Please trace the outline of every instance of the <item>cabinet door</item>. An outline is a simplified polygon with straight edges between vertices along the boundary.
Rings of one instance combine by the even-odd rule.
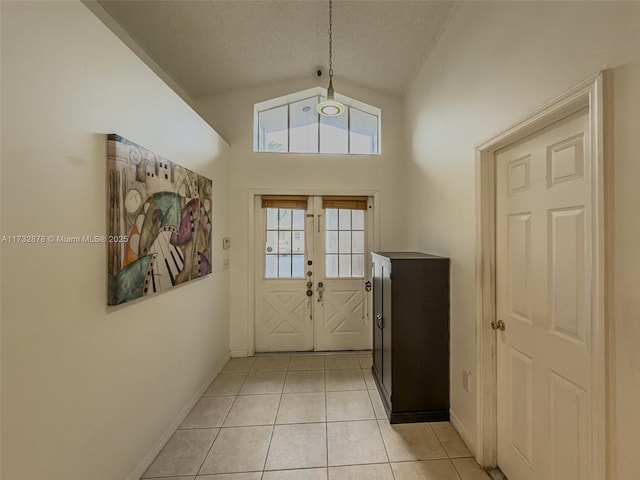
[[[392,320],[392,297],[391,270],[392,266],[390,261],[382,263],[382,320],[381,324],[382,328],[382,382],[388,394],[392,396]]]
[[[375,260],[372,266],[373,290],[374,295],[373,316],[373,357],[374,371],[378,377],[378,381],[382,383],[382,369],[383,365],[382,356],[382,331],[380,327],[380,320],[382,317],[382,303],[383,293],[382,270],[382,264],[379,260]]]

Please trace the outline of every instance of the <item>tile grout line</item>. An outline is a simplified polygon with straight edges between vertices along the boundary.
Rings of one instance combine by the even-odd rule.
[[[227,419],[230,413],[238,398],[240,390],[241,390],[248,377],[249,373],[247,372],[245,378],[237,392],[231,405],[220,425],[220,426],[212,443],[203,459],[203,460],[198,470],[194,479],[199,475],[205,462],[214,446],[215,442],[218,438]],[[219,373],[214,379],[212,383],[218,378]],[[202,399],[204,397],[204,393],[203,395]]]
[[[261,479],[264,475],[266,470],[266,465],[269,455],[272,442],[275,431],[276,424],[275,423],[282,399],[283,392],[282,392],[281,392],[277,410],[276,411],[276,415],[274,419],[274,424],[272,425],[272,429],[268,447],[266,452],[265,457],[263,464]],[[284,383],[283,385],[283,390],[284,392]]]
[[[459,480],[464,480],[462,474],[456,466],[454,462],[453,462],[451,458],[449,459],[451,463],[459,478]]]
[[[386,443],[380,427],[380,422],[385,420],[378,419],[375,410],[371,396],[367,388],[366,392],[370,402],[372,408],[374,413],[374,420],[379,431],[385,452],[388,461],[386,464],[388,465],[394,480],[396,479],[395,474],[391,465],[391,461]],[[366,378],[365,380],[365,388],[366,386]]]
[[[440,437],[431,424],[435,422],[427,422],[429,426],[433,432],[438,441],[441,445],[443,449],[444,450],[448,460],[453,467],[460,480],[462,480],[462,478],[455,465],[452,460],[452,458],[449,453],[444,443],[440,438]]]
[[[327,398],[326,375],[326,368],[323,368],[323,380],[325,404],[325,433],[326,463],[327,467],[326,468],[326,476],[327,480],[328,480],[329,476],[329,448],[328,419],[328,405]],[[326,358],[323,362],[323,367],[326,367]]]
[[[434,422],[427,422],[433,433],[445,452],[446,456],[447,454],[447,459],[449,459],[450,461],[451,458],[447,449],[444,444],[444,443],[440,438],[436,431],[433,427],[432,424]]]
[[[283,382],[281,391],[280,392],[280,397],[277,409],[276,408],[276,413],[274,417],[271,434],[268,445],[263,464],[261,478],[265,476],[266,464],[268,459],[271,446],[275,429],[277,417],[280,407],[282,401],[282,397],[284,394],[284,390],[288,373],[288,369],[290,362],[290,355],[288,360],[287,367],[285,371],[285,378]]]

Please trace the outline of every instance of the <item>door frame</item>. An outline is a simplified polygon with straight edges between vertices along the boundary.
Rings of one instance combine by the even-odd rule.
[[[590,265],[592,314],[591,340],[592,344],[591,373],[592,385],[590,415],[593,427],[592,436],[589,440],[592,480],[606,479],[608,446],[607,437],[606,343],[607,333],[605,294],[607,289],[605,266],[605,183],[604,112],[605,74],[599,73],[556,98],[476,148],[476,273],[475,277],[477,314],[476,323],[476,344],[477,348],[476,369],[478,373],[477,400],[478,427],[476,441],[476,458],[483,467],[497,467],[497,379],[496,336],[490,325],[496,318],[496,155],[497,151],[534,133],[573,113],[588,108],[591,153],[592,181],[590,191],[593,250],[588,261]]]
[[[366,196],[372,198],[372,225],[370,225],[373,237],[371,248],[372,252],[379,249],[380,231],[379,190],[349,190],[345,189],[335,190],[295,188],[297,189],[249,189],[247,201],[249,209],[248,213],[247,264],[248,274],[247,297],[248,302],[247,321],[247,355],[252,357],[255,353],[255,287],[257,278],[256,259],[256,242],[255,219],[256,212],[255,197],[262,195],[301,195],[318,196],[329,195],[352,196]],[[368,271],[365,264],[365,272]]]

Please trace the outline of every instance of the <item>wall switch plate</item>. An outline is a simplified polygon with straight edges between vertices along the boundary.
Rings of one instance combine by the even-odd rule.
[[[230,249],[230,238],[226,237],[224,238],[223,239],[223,249],[226,250]]]
[[[230,263],[229,258],[225,258],[223,261],[223,270],[228,270],[229,268]]]

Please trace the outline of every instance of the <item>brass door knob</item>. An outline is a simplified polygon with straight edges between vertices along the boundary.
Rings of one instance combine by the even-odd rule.
[[[496,330],[505,331],[506,327],[505,323],[503,320],[499,320],[497,321],[492,321],[490,325],[493,330]]]

